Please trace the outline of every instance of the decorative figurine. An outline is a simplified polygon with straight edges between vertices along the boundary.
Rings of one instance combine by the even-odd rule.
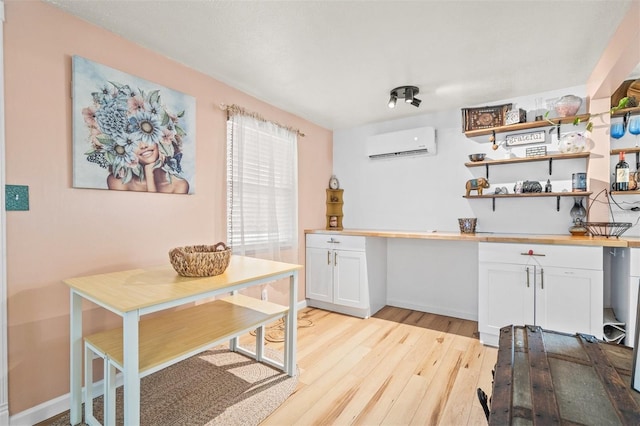
[[[476,179],[471,179],[466,182],[466,196],[470,195],[471,190],[476,190],[479,197],[483,192],[483,188],[489,188],[490,184],[485,178],[478,178]]]
[[[548,179],[546,184],[545,187],[545,193],[551,193],[552,191],[552,186],[549,179]]]

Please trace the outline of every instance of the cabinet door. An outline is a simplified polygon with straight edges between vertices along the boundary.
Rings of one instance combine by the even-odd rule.
[[[333,259],[332,250],[324,248],[320,248],[306,247],[306,298],[327,302],[333,302],[333,279],[332,275],[333,267]]]
[[[569,333],[587,333],[602,339],[603,327],[603,284],[602,271],[554,267],[540,268],[537,279],[536,298],[536,325],[540,326],[545,329]]]
[[[346,306],[360,308],[367,308],[369,305],[369,301],[366,271],[366,257],[365,252],[353,251],[336,250],[333,252],[334,270],[334,303]]]
[[[509,325],[525,325],[534,324],[534,316],[535,266],[530,266],[480,262],[479,267],[479,300],[478,325],[480,333],[484,333],[499,337],[500,328]]]

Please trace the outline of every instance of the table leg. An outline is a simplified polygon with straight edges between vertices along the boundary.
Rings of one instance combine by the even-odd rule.
[[[82,297],[72,290],[70,300],[70,422],[72,426],[80,423],[82,419],[82,367],[83,361],[82,351],[83,347],[82,336]]]
[[[287,316],[285,327],[285,361],[284,359],[285,372],[290,376],[294,376],[296,369],[296,353],[297,331],[297,298],[298,276],[298,271],[294,271],[290,278],[289,303],[289,309]]]
[[[87,423],[89,419],[93,418],[93,394],[92,390],[93,386],[93,365],[94,353],[85,343],[84,348],[84,354],[85,362],[84,371],[85,381],[84,379],[85,387],[85,401],[86,401],[84,409],[85,417],[85,423]]]
[[[140,387],[139,364],[139,316],[138,311],[132,311],[124,314],[123,321],[123,358],[124,398],[124,424],[128,426],[138,426],[140,423]]]

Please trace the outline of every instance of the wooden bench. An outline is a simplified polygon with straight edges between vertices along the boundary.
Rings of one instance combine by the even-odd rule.
[[[141,318],[139,325],[139,372],[140,378],[153,373],[219,344],[230,341],[230,349],[250,356],[260,361],[284,370],[284,364],[264,356],[264,326],[287,315],[288,307],[238,294],[234,294],[228,297],[202,304],[151,315]],[[115,394],[116,370],[123,371],[123,332],[121,327],[100,332],[84,337],[85,347],[85,422],[91,425],[99,423],[93,415],[92,399],[93,359],[102,358],[104,362],[104,425],[115,425]],[[238,336],[256,330],[256,352],[241,347],[238,342]]]

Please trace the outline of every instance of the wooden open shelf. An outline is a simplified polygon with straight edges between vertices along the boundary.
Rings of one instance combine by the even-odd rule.
[[[531,157],[523,157],[504,159],[494,159],[475,162],[468,162],[464,165],[468,167],[473,167],[506,164],[510,164],[528,162],[544,161],[556,159],[564,159],[587,158],[590,156],[590,152],[571,153],[567,154],[565,153],[551,154],[543,156]]]
[[[640,195],[640,190],[631,190],[627,191],[610,191],[609,194],[612,195]]]
[[[577,197],[588,196],[592,195],[592,192],[588,191],[574,192],[555,192],[547,193],[543,192],[537,193],[520,193],[498,194],[490,194],[462,196],[465,198],[471,199],[480,198],[507,198],[546,197]]]
[[[630,153],[640,153],[640,147],[629,147],[625,148],[621,148],[611,149],[610,152],[611,155],[617,155],[621,152]]]
[[[539,193],[525,193],[497,194],[475,195],[463,196],[463,198],[472,199],[492,199],[492,210],[495,211],[495,207],[496,199],[501,198],[531,198],[556,197],[556,210],[560,212],[560,197],[583,197],[592,195],[592,192],[588,191],[583,191],[575,192],[555,192],[547,193],[543,192]]]
[[[625,115],[630,112],[630,115],[640,115],[640,107],[632,107],[630,108],[626,108],[618,110],[611,114],[611,117],[620,117]]]
[[[493,133],[500,133],[518,131],[546,127],[559,124],[572,124],[577,118],[581,122],[586,121],[590,118],[590,114],[576,115],[578,116],[552,118],[538,121],[519,123],[489,128],[466,131],[464,134],[468,137],[474,137],[486,135],[490,135]]]

